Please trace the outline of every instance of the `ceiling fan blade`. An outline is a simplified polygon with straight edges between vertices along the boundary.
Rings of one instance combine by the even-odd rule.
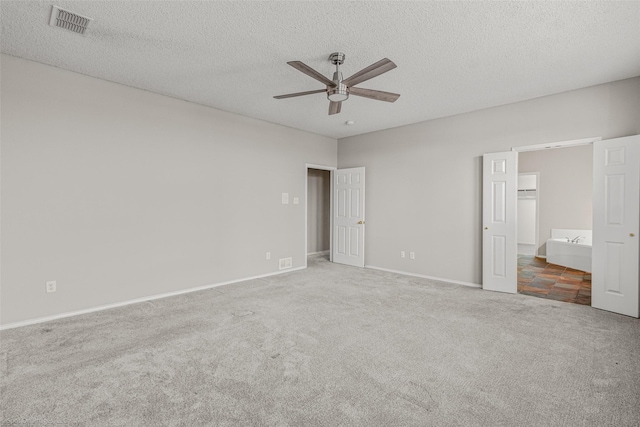
[[[353,87],[352,86],[349,90],[349,94],[363,97],[377,100],[382,101],[391,102],[395,102],[400,96],[400,94],[368,89]]]
[[[346,79],[342,83],[349,87],[354,86],[360,83],[375,77],[386,72],[392,70],[398,66],[389,59],[385,58],[365,68]]]
[[[337,85],[333,81],[329,79],[317,71],[313,69],[307,65],[299,61],[289,61],[288,64],[300,71],[321,82],[326,85],[331,87],[335,87]]]
[[[340,113],[341,109],[342,102],[336,102],[330,101],[329,110],[328,114],[331,115]]]
[[[326,93],[326,89],[320,89],[318,90],[317,90],[302,92],[288,94],[276,96],[273,97],[276,99],[282,99],[294,97],[307,95],[319,93]]]

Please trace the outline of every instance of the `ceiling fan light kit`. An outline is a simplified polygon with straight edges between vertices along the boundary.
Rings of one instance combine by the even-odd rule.
[[[330,80],[320,73],[300,61],[294,61],[288,62],[288,64],[324,84],[326,89],[309,91],[276,96],[273,98],[282,99],[325,92],[330,102],[329,109],[329,115],[338,114],[341,110],[342,102],[347,100],[350,94],[377,100],[389,102],[395,102],[401,95],[393,93],[353,87],[360,83],[373,78],[390,70],[396,68],[396,64],[385,58],[367,67],[344,80],[340,67],[344,62],[346,55],[341,52],[334,52],[329,57],[329,61],[336,66],[336,70],[333,75],[333,80]]]
[[[340,84],[334,88],[327,89],[327,97],[330,101],[335,102],[341,102],[347,100],[349,96],[349,93],[346,86],[344,84]]]

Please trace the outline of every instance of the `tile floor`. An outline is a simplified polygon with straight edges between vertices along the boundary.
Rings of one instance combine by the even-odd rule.
[[[527,255],[518,255],[518,292],[527,295],[586,305],[591,305],[591,274],[586,272],[547,263],[546,260]]]

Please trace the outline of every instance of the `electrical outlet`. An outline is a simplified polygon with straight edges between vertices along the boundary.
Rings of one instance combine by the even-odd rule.
[[[401,258],[405,258],[405,251],[400,251],[400,256]]]
[[[271,258],[271,254],[270,252],[266,252],[266,260],[270,260]]]
[[[49,293],[56,292],[56,290],[57,286],[56,281],[47,281],[46,284],[46,292]]]
[[[298,197],[294,197],[293,200],[293,204],[295,205],[299,204],[299,199]]]
[[[410,252],[410,259],[415,260],[415,252]]]
[[[282,193],[282,204],[289,204],[289,194],[287,193]]]

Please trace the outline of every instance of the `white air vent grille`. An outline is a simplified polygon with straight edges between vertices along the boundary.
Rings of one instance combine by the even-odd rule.
[[[279,268],[280,270],[292,268],[292,258],[288,257],[290,258],[287,258],[279,259]]]
[[[52,9],[50,21],[50,25],[61,28],[84,35],[87,28],[92,19],[87,17],[82,16],[63,9],[57,6],[52,6]]]

